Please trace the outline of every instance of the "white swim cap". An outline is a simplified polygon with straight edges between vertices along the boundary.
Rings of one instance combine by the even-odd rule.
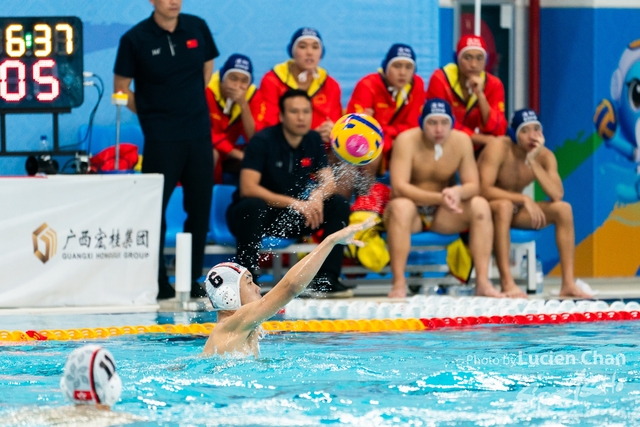
[[[205,282],[207,295],[213,306],[214,310],[236,310],[241,307],[240,294],[240,281],[245,274],[247,269],[238,264],[229,262],[216,264],[207,274]]]
[[[77,404],[100,404],[108,406],[112,406],[119,400],[122,389],[122,382],[116,371],[114,359],[111,353],[98,345],[86,345],[73,351],[68,357],[60,383],[64,395],[71,402]]]

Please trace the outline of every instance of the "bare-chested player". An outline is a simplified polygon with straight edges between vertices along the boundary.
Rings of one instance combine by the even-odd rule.
[[[530,109],[523,109],[514,113],[509,130],[510,137],[504,137],[487,146],[479,158],[478,162],[481,184],[481,193],[490,203],[495,228],[494,249],[503,292],[510,296],[521,296],[522,292],[517,287],[509,270],[510,236],[510,227],[525,229],[541,229],[552,223],[556,225],[556,243],[558,247],[562,272],[562,283],[560,295],[587,298],[592,296],[580,289],[574,279],[574,258],[575,240],[573,214],[571,205],[563,200],[564,191],[555,156],[552,151],[545,147],[542,126],[535,112]],[[551,201],[534,202],[529,196],[522,194],[523,189],[536,179]]]
[[[207,275],[205,280],[206,292],[215,310],[219,310],[218,323],[212,331],[204,347],[204,354],[223,354],[228,353],[253,354],[257,357],[259,353],[259,327],[262,322],[272,317],[289,302],[302,292],[314,277],[335,245],[355,244],[361,248],[364,244],[353,239],[355,233],[375,225],[375,220],[371,220],[346,227],[328,236],[310,253],[291,268],[274,288],[262,298],[259,286],[254,283],[251,273],[245,268],[235,263],[221,263],[212,268]]]
[[[488,279],[488,267],[492,249],[493,227],[488,202],[479,195],[479,180],[471,139],[465,133],[452,129],[454,120],[450,106],[445,100],[434,98],[425,103],[418,128],[407,130],[396,138],[390,164],[392,198],[385,211],[385,221],[392,274],[392,289],[388,296],[392,298],[406,297],[405,269],[410,249],[410,234],[428,230],[445,234],[454,234],[468,229],[470,233],[470,248],[476,269],[476,294],[497,297],[502,296]],[[449,185],[457,172],[459,176],[461,185]]]

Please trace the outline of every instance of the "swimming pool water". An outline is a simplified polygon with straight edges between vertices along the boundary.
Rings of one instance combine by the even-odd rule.
[[[640,363],[637,338],[640,328],[638,321],[536,326],[488,326],[407,333],[349,334],[307,333],[268,335],[261,341],[261,358],[227,358],[199,356],[206,338],[186,336],[151,335],[119,337],[98,341],[114,354],[123,385],[122,399],[114,409],[146,418],[134,425],[286,426],[347,425],[355,426],[542,425],[640,425]],[[83,342],[49,342],[0,346],[0,424],[13,422],[36,407],[66,405],[58,386],[66,355]]]

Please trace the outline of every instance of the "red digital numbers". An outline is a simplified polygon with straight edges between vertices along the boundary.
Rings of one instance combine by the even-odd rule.
[[[51,75],[41,75],[41,68],[47,68],[52,69],[55,65],[55,61],[51,59],[44,59],[36,62],[33,66],[33,79],[41,86],[50,86],[50,91],[46,92],[40,91],[35,97],[40,101],[51,101],[58,97],[60,90],[59,81]]]
[[[26,67],[22,61],[17,60],[6,60],[0,66],[0,98],[8,102],[16,102],[21,101],[27,94]],[[60,85],[59,80],[52,75],[43,75],[43,70],[53,70],[56,64],[55,60],[51,59],[41,59],[33,64],[31,76],[35,85],[39,85],[40,89],[34,87],[34,91],[38,100],[42,102],[49,102],[54,100],[60,95]],[[10,84],[9,75],[11,69],[11,80],[11,86]]]
[[[8,60],[0,65],[0,97],[7,101],[14,102],[20,101],[26,95],[25,66],[20,60]],[[10,69],[14,69],[17,70],[17,75],[18,81],[17,88],[17,92],[9,92],[8,74]]]

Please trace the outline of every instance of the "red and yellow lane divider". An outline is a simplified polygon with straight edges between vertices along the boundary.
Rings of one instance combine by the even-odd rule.
[[[214,322],[205,324],[174,325],[128,326],[96,328],[60,329],[54,329],[35,331],[16,331],[0,330],[0,341],[68,340],[104,339],[116,336],[157,333],[178,334],[187,334],[208,335],[215,326]],[[402,319],[339,320],[306,320],[284,321],[268,321],[262,323],[262,328],[269,333],[290,332],[372,332],[395,331],[416,331],[425,329],[424,323],[418,319]]]
[[[485,324],[522,325],[559,324],[573,322],[640,320],[640,311],[609,311],[607,312],[598,312],[489,316],[417,319],[413,318],[345,320],[291,320],[262,322],[262,328],[269,333],[294,332],[399,332],[430,330],[448,327],[465,327]],[[10,341],[14,342],[44,340],[79,340],[104,339],[115,336],[158,333],[208,335],[215,326],[214,323],[197,324],[192,324],[106,327],[102,328],[52,329],[36,331],[16,331],[0,330],[0,341]]]

